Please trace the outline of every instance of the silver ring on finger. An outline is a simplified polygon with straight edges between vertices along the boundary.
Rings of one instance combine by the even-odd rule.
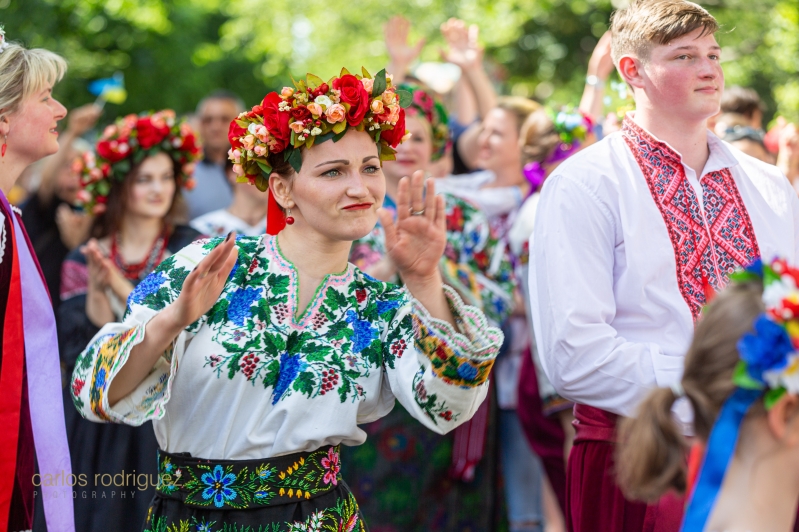
[[[410,215],[415,216],[420,216],[424,215],[425,211],[425,209],[424,208],[418,211],[413,211],[412,207],[411,209],[410,207]]]

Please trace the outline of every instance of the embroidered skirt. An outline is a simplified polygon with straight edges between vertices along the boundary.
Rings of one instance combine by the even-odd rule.
[[[205,460],[191,457],[186,453],[173,454],[160,451],[158,462],[159,470],[158,485],[144,525],[144,532],[179,532],[188,531],[225,532],[313,532],[327,530],[358,532],[367,532],[354,497],[340,476],[339,446],[323,448],[312,452],[299,453],[261,460]]]

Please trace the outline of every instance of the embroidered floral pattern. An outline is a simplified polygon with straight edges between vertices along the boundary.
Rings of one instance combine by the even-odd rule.
[[[708,173],[700,178],[703,194],[704,217],[693,188],[688,181],[678,155],[667,145],[654,138],[630,120],[626,118],[623,126],[624,138],[637,161],[666,224],[675,254],[678,284],[695,321],[706,301],[705,283],[717,290],[724,287],[731,273],[747,265],[761,255],[750,218],[729,169]]]
[[[440,266],[445,282],[453,287],[471,305],[481,308],[494,324],[502,323],[512,310],[513,292],[515,281],[511,263],[505,254],[491,266],[494,254],[502,251],[499,241],[484,214],[468,201],[450,194],[442,194],[445,200],[447,227],[447,242]],[[379,224],[370,234],[354,243],[349,259],[360,268],[365,269],[376,263],[386,254],[384,232]]]
[[[331,447],[310,453],[303,453],[299,456],[279,457],[254,466],[235,462],[216,463],[197,459],[174,457],[162,452],[159,463],[158,483],[156,490],[164,496],[182,497],[187,506],[226,509],[254,508],[300,500],[306,500],[327,492],[339,484],[340,478],[340,460],[338,447]]]
[[[166,516],[156,516],[149,513],[144,532],[365,532],[364,525],[360,518],[359,509],[354,497],[349,492],[346,496],[339,498],[334,506],[319,508],[314,511],[302,521],[261,523],[257,526],[232,522],[219,523],[202,518],[180,519],[171,523]]]

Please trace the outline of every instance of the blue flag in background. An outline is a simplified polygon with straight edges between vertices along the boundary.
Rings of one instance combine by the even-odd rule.
[[[122,72],[117,72],[110,78],[100,79],[91,82],[88,87],[89,92],[98,97],[98,100],[107,101],[116,104],[121,104],[126,100],[127,94],[124,85],[124,78]]]

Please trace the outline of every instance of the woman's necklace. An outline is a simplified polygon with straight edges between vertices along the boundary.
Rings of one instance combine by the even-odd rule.
[[[124,262],[118,250],[121,245],[119,232],[115,233],[112,239],[110,257],[114,263],[128,280],[136,280],[140,281],[146,277],[162,260],[167,246],[167,234],[165,230],[154,242],[147,257],[141,262],[137,264],[128,264]]]

